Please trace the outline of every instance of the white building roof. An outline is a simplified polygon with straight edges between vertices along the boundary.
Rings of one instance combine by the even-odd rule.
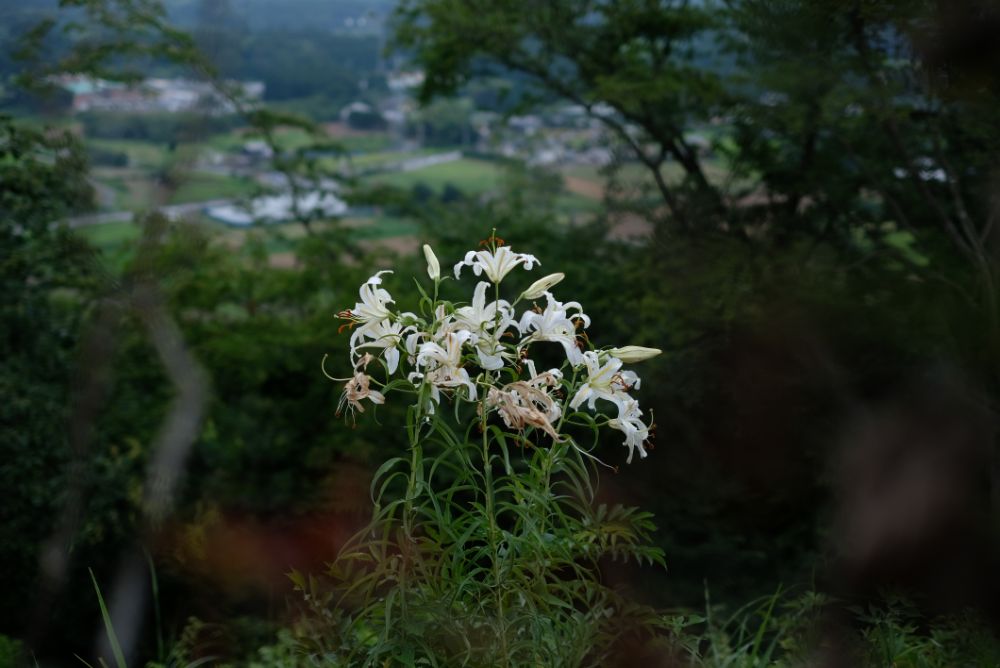
[[[231,204],[207,207],[204,212],[211,218],[228,225],[239,226],[249,226],[256,222],[269,223],[287,222],[294,218],[293,201],[291,194],[278,195],[256,198],[246,206]],[[347,211],[347,203],[330,193],[323,193],[314,191],[299,196],[298,209],[301,214],[318,214],[331,217],[341,215]]]

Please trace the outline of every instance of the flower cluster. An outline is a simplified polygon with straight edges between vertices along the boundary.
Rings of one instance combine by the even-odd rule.
[[[533,255],[515,252],[495,235],[482,243],[483,249],[469,252],[454,267],[454,280],[461,280],[463,268],[480,278],[467,305],[437,299],[442,278],[438,259],[428,245],[423,247],[428,274],[434,283],[433,296],[424,296],[418,313],[395,310],[392,296],[383,286],[383,277],[392,271],[379,271],[361,286],[356,306],[339,314],[351,330],[350,347],[354,374],[346,383],[340,406],[363,413],[365,400],[381,405],[390,391],[402,390],[415,394],[421,414],[428,419],[445,398],[478,403],[478,415],[484,420],[495,413],[508,429],[525,434],[530,428],[560,443],[571,439],[563,431],[564,423],[575,424],[572,416],[586,409],[592,417],[591,424],[609,427],[624,433],[629,463],[636,451],[645,458],[651,429],[631,391],[640,387],[640,378],[623,364],[643,361],[660,353],[659,349],[636,346],[595,350],[584,333],[592,321],[577,301],[560,302],[551,290],[565,277],[562,273],[550,274],[534,282],[512,302],[501,298],[501,284],[516,269],[530,270],[541,263]],[[560,367],[538,372],[532,356],[545,342],[561,345],[565,359]],[[377,359],[388,374],[384,384],[370,376],[367,369]],[[519,315],[517,310],[522,301],[528,305]],[[544,298],[544,307],[534,302]]]

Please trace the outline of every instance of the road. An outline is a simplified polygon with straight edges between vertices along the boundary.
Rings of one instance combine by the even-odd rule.
[[[64,219],[58,222],[73,229],[87,226],[119,222],[133,222],[136,212],[128,211],[118,211],[85,215]],[[202,210],[207,207],[229,205],[238,200],[232,199],[217,199],[213,200],[172,205],[160,207],[157,210],[171,220],[179,219]]]

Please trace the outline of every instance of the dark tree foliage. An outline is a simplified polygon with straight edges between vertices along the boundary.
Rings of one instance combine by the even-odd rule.
[[[859,234],[886,248],[888,231],[909,230],[945,262],[964,261],[969,274],[960,280],[978,294],[996,335],[995,268],[989,254],[998,133],[994,122],[998,79],[986,66],[963,67],[969,57],[955,36],[999,20],[989,3],[965,2],[959,10],[930,2],[808,2],[778,3],[735,0],[726,3],[566,0],[544,3],[405,0],[397,11],[397,41],[427,69],[423,98],[450,92],[483,75],[507,69],[528,77],[539,89],[581,105],[606,124],[651,173],[662,201],[661,231],[678,230],[697,235],[730,234],[764,248],[779,247],[798,239],[826,241],[852,253]],[[742,179],[718,184],[706,176],[704,156],[690,140],[694,130],[704,133]],[[684,179],[668,183],[662,169],[669,162],[681,167]],[[995,49],[981,40],[983,63],[995,61]]]
[[[585,286],[577,293],[593,312],[613,313],[607,325],[669,351],[647,391],[653,393],[662,448],[649,468],[652,489],[672,492],[643,499],[660,508],[668,564],[687,575],[706,574],[723,589],[753,590],[760,581],[809,579],[826,540],[822,534],[830,463],[856,407],[884,401],[935,365],[958,365],[988,405],[996,405],[998,344],[996,238],[998,151],[996,46],[982,35],[999,20],[994,4],[983,2],[812,2],[591,0],[519,1],[402,0],[396,15],[396,43],[425,68],[424,101],[514,74],[545,98],[581,105],[615,136],[631,161],[647,169],[655,198],[626,208],[655,223],[656,239],[647,252],[625,247],[593,268],[590,281],[613,280],[616,292]],[[665,579],[670,594],[697,598],[685,577]],[[709,162],[720,163],[728,178],[713,177]]]
[[[0,563],[4,563],[0,607],[0,628],[20,628],[34,590],[41,545],[54,527],[67,481],[67,464],[70,459],[66,425],[71,408],[71,377],[80,327],[98,281],[93,251],[68,231],[52,226],[53,221],[92,206],[92,191],[87,179],[87,164],[82,147],[69,133],[44,132],[26,127],[0,115],[0,339],[0,353],[5,361],[0,372],[0,441],[4,463],[0,470],[6,496],[0,512]]]

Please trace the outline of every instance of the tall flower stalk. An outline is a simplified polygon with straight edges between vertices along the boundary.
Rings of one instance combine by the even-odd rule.
[[[602,460],[616,456],[600,452],[606,430],[621,432],[629,463],[635,451],[646,458],[652,431],[634,394],[641,382],[624,363],[657,355],[654,348],[595,348],[584,333],[591,320],[577,301],[559,301],[551,290],[564,276],[552,273],[524,288],[518,274],[541,264],[533,255],[516,253],[494,234],[454,266],[454,280],[461,280],[464,268],[479,278],[466,305],[438,299],[442,275],[436,254],[423,247],[433,288],[424,291],[414,311],[397,310],[382,270],[361,286],[357,306],[339,313],[352,330],[350,360],[354,373],[346,381],[341,405],[354,412],[401,399],[407,402],[408,457],[392,457],[377,469],[371,486],[374,509],[371,523],[345,546],[330,567],[327,588],[296,573],[293,577],[315,609],[314,648],[337,665],[387,665],[564,666],[600,665],[622,632],[658,625],[655,613],[630,602],[601,582],[598,561],[607,558],[663,565],[663,552],[647,543],[654,528],[651,515],[638,509],[594,504],[594,486]],[[541,372],[535,360],[555,358],[562,362]]]

